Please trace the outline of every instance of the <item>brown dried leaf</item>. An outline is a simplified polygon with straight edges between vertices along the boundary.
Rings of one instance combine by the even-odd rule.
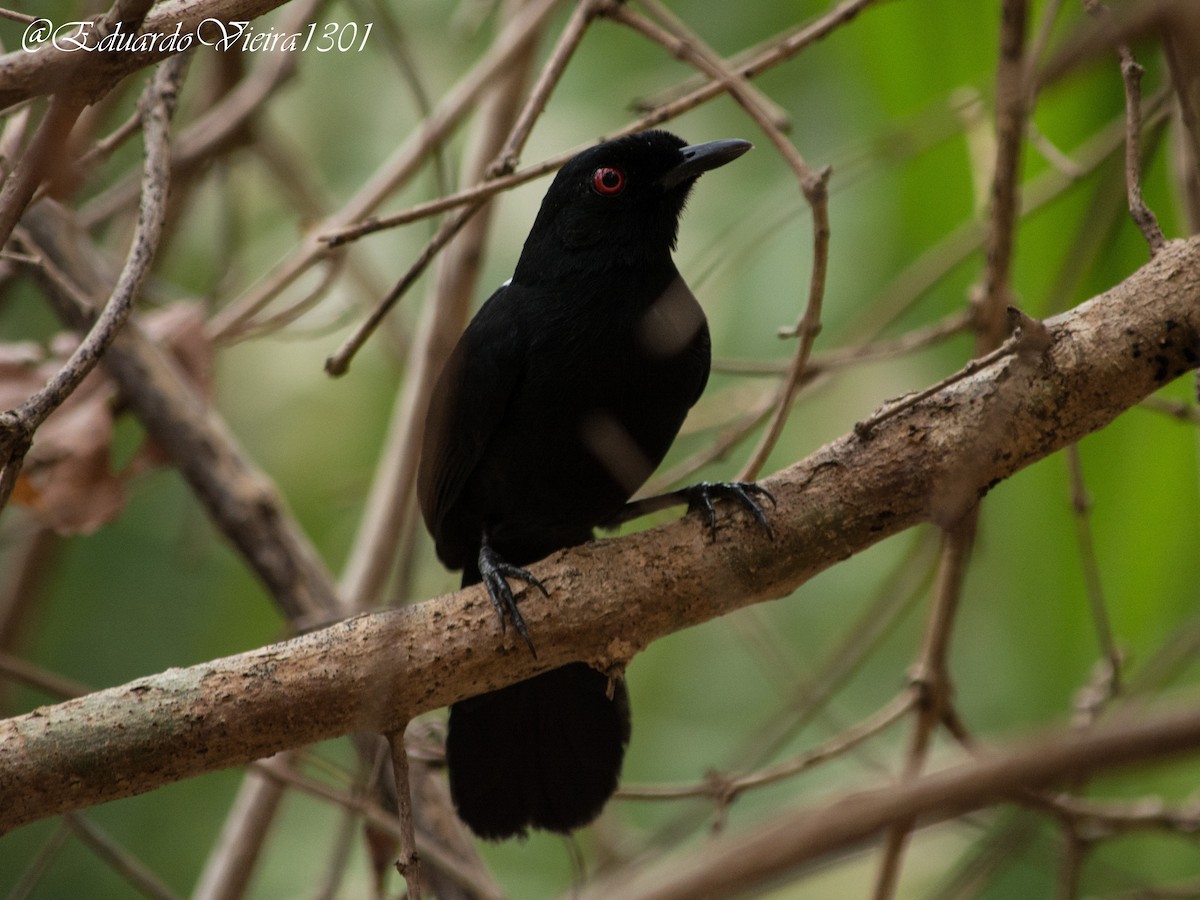
[[[21,494],[30,498],[29,506],[47,525],[60,534],[88,534],[116,518],[124,504],[123,480],[113,472],[110,464],[113,423],[109,390],[83,391],[87,381],[81,388],[47,419],[38,431],[22,472],[25,490]]]
[[[77,390],[38,429],[13,495],[13,501],[30,508],[46,526],[63,535],[91,533],[117,517],[124,505],[124,484],[131,476],[165,461],[147,440],[122,472],[112,470],[112,449],[116,388],[100,368],[86,377]],[[166,348],[201,395],[209,396],[212,382],[212,348],[204,334],[204,316],[198,305],[182,303],[144,315],[140,322],[147,332]],[[77,335],[61,334],[52,339],[50,354],[34,343],[0,345],[0,409],[14,408],[43,387],[78,344]]]

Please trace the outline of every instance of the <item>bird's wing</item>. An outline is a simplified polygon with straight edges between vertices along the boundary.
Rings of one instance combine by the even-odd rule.
[[[429,407],[418,473],[418,498],[426,524],[439,546],[453,537],[442,532],[445,520],[483,454],[491,436],[502,419],[526,365],[520,349],[519,316],[513,314],[519,301],[507,282],[489,298],[460,338],[435,386]]]

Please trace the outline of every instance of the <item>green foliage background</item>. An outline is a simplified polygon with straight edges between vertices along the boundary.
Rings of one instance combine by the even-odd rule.
[[[979,222],[989,160],[973,157],[957,108],[980,104],[972,135],[988,140],[1000,4],[915,0],[882,4],[755,83],[793,117],[793,141],[812,165],[830,165],[832,241],[826,312],[816,351],[852,344],[894,294],[897,275],[957,230]],[[805,727],[792,730],[769,759],[800,753],[878,708],[901,688],[919,643],[938,534],[924,529],[903,534],[819,576],[791,596],[661,640],[634,661],[629,673],[635,722],[624,778],[630,784],[699,782],[710,769],[740,772],[764,763],[755,738],[845,656],[865,622],[895,616],[879,642]],[[161,469],[132,482],[124,515],[95,535],[59,541],[14,653],[96,688],[260,646],[285,634],[274,606],[211,527],[176,474]],[[1059,455],[1020,473],[988,495],[951,654],[958,710],[975,733],[997,740],[1065,722],[1100,655],[1084,582],[1066,462]],[[369,300],[342,279],[315,312],[287,331],[219,350],[215,402],[251,455],[272,476],[336,573],[347,556],[405,361],[403,351],[429,280],[417,286],[345,379],[329,380],[320,367]],[[1139,408],[1080,445],[1103,587],[1115,633],[1127,656],[1131,702],[1195,703],[1200,696],[1197,427]],[[718,358],[786,361],[793,348],[774,334],[802,311],[811,260],[809,213],[786,168],[731,100],[721,98],[668,125],[692,141],[745,136],[760,145],[752,155],[701,181],[683,224],[677,262],[709,312]],[[380,24],[363,52],[303,55],[295,76],[261,113],[266,129],[303,168],[305,185],[335,209],[421,120]],[[248,148],[217,162],[158,262],[152,302],[198,297],[219,304],[251,283],[297,243],[300,227],[286,190]],[[1052,315],[1112,286],[1147,260],[1147,246],[1125,213],[1120,144],[1112,156],[1023,220],[1014,275],[1018,297],[1032,316]],[[900,896],[1044,897],[1053,894],[1062,847],[1057,831],[1032,814],[1011,810],[921,832],[915,840]],[[687,67],[616,24],[593,26],[532,136],[525,162],[585,143],[626,123],[630,101],[687,77]],[[86,812],[182,895],[191,890],[241,778],[227,771]],[[962,335],[920,353],[849,368],[804,394],[766,470],[781,468],[849,429],[884,400],[927,385],[964,364],[972,348]],[[495,32],[494,14],[469,29],[470,3],[329,3],[320,21],[395,23],[427,95],[436,99],[476,60]],[[339,812],[292,793],[251,894],[261,898],[311,896],[330,861]],[[735,830],[781,808],[885,781],[903,757],[908,729],[900,726],[855,754],[737,800],[724,825]],[[1087,896],[1117,897],[1139,885],[1200,878],[1200,852],[1191,836],[1147,833],[1101,842],[1083,871]],[[1117,62],[1104,56],[1045,90],[1033,118],[1038,132],[1068,155],[1124,112]],[[679,0],[670,7],[722,53],[732,53],[827,9],[825,2]],[[557,837],[482,848],[511,897],[551,897],[570,889],[571,854]],[[120,897],[132,889],[75,839],[67,839],[32,892],[33,897]],[[500,198],[478,298],[508,276],[547,181],[538,181]],[[712,811],[705,803],[614,801],[602,833],[645,841],[682,817],[701,843]],[[962,309],[983,265],[977,249],[911,303],[883,333],[893,337]],[[711,423],[728,420],[770,381],[719,372],[667,465],[713,441]],[[865,896],[878,855],[864,848],[774,890],[773,898]],[[1198,787],[1195,760],[1094,783],[1098,796],[1186,798]],[[421,222],[365,239],[357,249],[383,287],[408,266],[434,226]],[[1145,193],[1169,238],[1186,233],[1170,169],[1171,141],[1156,133],[1148,139]],[[0,337],[44,340],[55,328],[29,282],[9,282],[0,298]],[[12,888],[62,825],[51,819],[0,838],[0,893]],[[400,599],[417,600],[455,587],[420,534],[416,574]],[[1007,839],[1015,843],[975,891],[951,895],[954,879]],[[3,713],[17,714],[57,699],[20,686],[0,685]],[[194,60],[180,115],[184,119],[216,67],[211,52]],[[92,196],[139,158],[135,140],[81,189]],[[1167,75],[1157,49],[1137,46],[1148,97],[1163,89]],[[431,168],[387,205],[394,211],[437,194],[438,181]],[[64,21],[86,11],[72,0],[32,0],[15,8]],[[370,876],[359,848],[338,896],[367,896]],[[8,510],[0,522],[0,554],[30,522],[24,511]],[[1084,21],[1079,4],[1067,4],[1050,36],[1052,47]],[[731,477],[752,445],[748,441],[699,476]],[[353,763],[346,745],[334,742],[312,752],[342,767]],[[129,114],[136,89],[106,112],[102,134]],[[118,451],[126,459],[141,438],[135,423],[122,423]],[[1050,163],[1027,146],[1025,180],[1046,175]],[[452,179],[464,144],[458,134],[444,153]],[[5,47],[19,47],[19,24],[0,22]],[[114,227],[102,239],[120,255],[128,232]],[[1196,382],[1186,378],[1163,391],[1187,401]],[[922,587],[906,599],[895,585],[905,576]],[[577,842],[589,856],[600,842],[585,833]],[[569,11],[564,5],[548,34],[556,35]]]

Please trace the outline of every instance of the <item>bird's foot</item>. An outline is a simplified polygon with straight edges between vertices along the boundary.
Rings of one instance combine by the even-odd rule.
[[[733,500],[751,514],[770,540],[774,540],[773,531],[758,498],[766,498],[774,508],[776,500],[769,491],[754,482],[700,482],[681,490],[687,501],[689,512],[700,511],[704,516],[710,532],[711,540],[716,541],[717,525],[717,517],[713,500]]]
[[[537,588],[547,597],[549,593],[542,582],[526,569],[510,564],[486,543],[480,550],[478,558],[479,571],[491,602],[499,618],[502,632],[506,627],[507,622],[510,618],[516,630],[536,659],[537,654],[526,625],[520,613],[508,579],[517,578]]]

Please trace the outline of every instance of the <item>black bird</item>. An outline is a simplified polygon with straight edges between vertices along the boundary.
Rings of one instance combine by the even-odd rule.
[[[563,166],[547,191],[512,278],[489,298],[461,336],[434,389],[417,480],[420,506],[442,562],[463,571],[462,586],[484,582],[502,622],[509,618],[530,649],[534,649],[506,579],[516,578],[546,590],[523,566],[593,538],[593,528],[624,519],[625,503],[660,463],[709,378],[710,340],[705,316],[671,260],[679,220],[689,193],[700,174],[734,160],[752,145],[732,139],[689,146],[666,131],[648,131],[600,144],[575,156]],[[462,819],[480,836],[495,840],[523,834],[527,827],[565,833],[591,822],[615,789],[631,728],[626,688],[583,663],[573,663],[511,686],[451,705],[446,751],[452,797]],[[730,496],[744,504],[770,532],[755,496],[770,496],[755,484],[698,484],[675,495],[706,512],[714,530],[711,497]]]

